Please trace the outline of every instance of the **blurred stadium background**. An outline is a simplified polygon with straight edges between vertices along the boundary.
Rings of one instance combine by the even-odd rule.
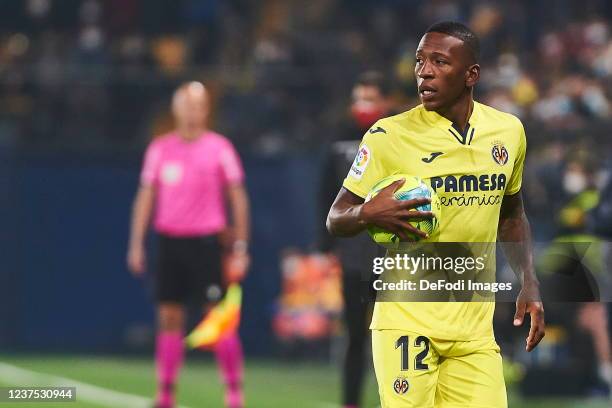
[[[283,282],[283,257],[315,251],[322,219],[316,200],[323,152],[348,120],[351,87],[359,72],[378,68],[393,80],[395,106],[406,109],[417,103],[413,74],[414,50],[423,30],[433,22],[449,19],[467,22],[481,37],[483,74],[476,99],[517,115],[525,122],[530,147],[524,187],[532,229],[540,246],[563,233],[612,234],[589,227],[589,208],[576,203],[576,171],[588,180],[586,188],[596,192],[606,184],[612,150],[610,134],[612,83],[612,3],[605,0],[452,1],[448,0],[104,0],[14,0],[2,2],[0,17],[0,240],[3,266],[0,275],[0,385],[69,385],[78,380],[79,406],[135,407],[148,405],[154,389],[152,353],[154,320],[148,282],[134,281],[125,268],[129,212],[144,148],[152,136],[172,127],[168,101],[175,86],[186,80],[201,80],[212,90],[214,101],[213,127],[232,138],[244,160],[253,214],[253,265],[246,283],[241,333],[247,354],[246,398],[251,407],[334,407],[339,399],[339,356],[344,343],[333,276],[319,277],[328,294],[314,299],[311,292],[291,297],[290,288],[303,287],[310,281]],[[509,330],[513,304],[497,307],[498,339],[506,355],[511,407],[606,407],[605,389],[597,377],[598,358],[580,304],[550,306],[550,334],[534,356],[521,352],[525,331]],[[221,406],[221,393],[212,360],[201,353],[192,353],[178,391],[182,406]],[[277,319],[289,307],[304,312],[288,329]],[[365,407],[378,406],[373,373],[369,378]]]

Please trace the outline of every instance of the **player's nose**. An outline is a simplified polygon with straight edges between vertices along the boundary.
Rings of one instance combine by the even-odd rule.
[[[432,78],[434,75],[434,73],[431,65],[426,59],[417,70],[417,76],[420,78]]]

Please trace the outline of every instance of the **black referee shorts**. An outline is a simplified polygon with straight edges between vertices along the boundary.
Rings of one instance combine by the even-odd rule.
[[[158,302],[176,302],[184,304],[203,304],[220,300],[223,294],[222,279],[222,248],[217,235],[182,238],[159,235],[158,264],[155,282],[155,297]]]

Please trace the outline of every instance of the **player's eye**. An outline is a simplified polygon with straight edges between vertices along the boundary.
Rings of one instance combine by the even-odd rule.
[[[439,65],[448,65],[448,62],[444,60],[439,59],[435,61],[437,62],[436,63]]]
[[[422,62],[422,58],[418,57],[416,57],[416,64],[421,64]]]

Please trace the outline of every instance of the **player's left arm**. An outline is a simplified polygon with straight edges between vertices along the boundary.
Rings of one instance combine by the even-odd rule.
[[[534,271],[533,258],[533,248],[530,227],[524,208],[521,190],[523,171],[526,154],[527,142],[524,128],[519,119],[515,117],[514,124],[517,137],[515,149],[510,149],[514,158],[513,166],[501,207],[498,228],[498,238],[502,243],[504,251],[513,270],[517,275],[522,286],[516,302],[516,311],[514,319],[514,325],[519,326],[523,324],[525,313],[529,313],[531,321],[529,334],[526,340],[526,351],[532,351],[545,335],[544,311],[539,289],[539,283]]]
[[[529,222],[526,216],[520,190],[514,194],[504,196],[501,207],[498,229],[498,238],[501,243],[507,258],[513,270],[517,275],[522,286],[516,302],[516,312],[514,318],[514,325],[519,326],[523,324],[525,313],[529,313],[531,321],[530,330],[526,342],[526,350],[530,351],[535,348],[545,335],[544,310],[539,291],[539,283],[534,271],[533,258],[533,249]]]

